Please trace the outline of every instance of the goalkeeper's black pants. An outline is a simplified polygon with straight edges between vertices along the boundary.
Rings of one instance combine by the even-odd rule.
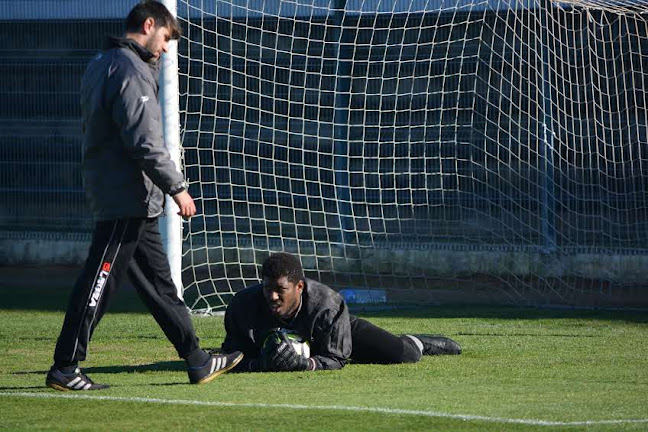
[[[408,336],[397,336],[363,319],[356,317],[351,317],[351,329],[352,349],[351,360],[355,363],[386,364],[407,363],[411,363],[419,361],[422,355],[421,349],[419,349],[414,341]]]
[[[55,348],[54,361],[55,366],[71,366],[86,358],[88,344],[97,325],[106,311],[111,298],[121,283],[128,278],[140,297],[177,351],[180,357],[185,358],[193,351],[199,349],[199,343],[185,303],[178,297],[160,235],[157,218],[132,218],[108,221],[101,221],[96,224],[88,257],[71,293],[63,326]]]

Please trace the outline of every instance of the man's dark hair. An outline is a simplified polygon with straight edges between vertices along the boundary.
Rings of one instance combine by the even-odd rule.
[[[165,6],[161,2],[150,0],[143,0],[132,9],[126,19],[126,32],[133,33],[141,31],[144,21],[149,17],[154,19],[156,27],[165,27],[169,29],[171,35],[171,39],[178,39],[181,35],[181,30],[177,21]]]
[[[271,255],[263,262],[261,273],[262,277],[266,277],[273,280],[277,280],[284,276],[292,283],[296,283],[304,279],[304,275],[302,266],[298,258],[288,253],[280,252]]]

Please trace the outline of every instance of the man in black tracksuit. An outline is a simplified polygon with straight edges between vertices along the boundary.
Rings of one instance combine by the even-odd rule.
[[[416,362],[424,355],[461,354],[461,348],[455,341],[441,336],[419,335],[396,336],[360,318],[350,315],[342,296],[324,284],[304,277],[301,264],[297,258],[287,253],[272,254],[262,265],[262,284],[249,287],[237,293],[228,305],[225,316],[226,336],[221,348],[223,352],[242,351],[246,356],[234,371],[275,371],[340,369],[350,360],[357,363],[380,363],[384,364]],[[309,342],[311,353],[310,359],[297,355],[290,343],[284,343],[268,354],[263,348],[267,332],[277,328],[290,330]]]
[[[56,346],[53,365],[46,378],[46,385],[57,390],[93,390],[109,387],[92,382],[77,366],[85,359],[88,344],[95,328],[105,312],[110,298],[122,281],[127,276],[181,358],[186,360],[190,383],[205,383],[236,365],[243,357],[239,351],[226,356],[213,356],[201,349],[185,304],[177,294],[159,232],[158,218],[163,212],[164,194],[170,195],[179,208],[179,215],[188,219],[195,214],[196,208],[183,177],[168,153],[162,135],[161,111],[158,98],[159,61],[170,40],[179,38],[180,32],[177,22],[164,5],[156,1],[143,1],[132,9],[126,20],[126,32],[123,38],[109,38],[106,47],[88,65],[81,83],[81,101],[83,132],[83,179],[87,197],[94,215],[97,220],[87,260],[71,294],[64,322]]]

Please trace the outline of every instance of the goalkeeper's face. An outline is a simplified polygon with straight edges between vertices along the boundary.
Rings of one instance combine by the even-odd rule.
[[[265,277],[263,280],[263,289],[265,298],[271,312],[275,316],[281,319],[287,319],[293,317],[299,308],[304,284],[302,280],[296,283],[289,281],[287,277],[283,276],[278,279],[273,279]]]

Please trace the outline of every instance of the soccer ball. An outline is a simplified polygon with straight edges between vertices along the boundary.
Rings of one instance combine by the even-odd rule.
[[[269,340],[270,341],[273,336],[277,336],[277,333],[281,333],[285,334],[292,344],[293,347],[298,354],[306,358],[310,358],[310,346],[308,341],[292,330],[280,328],[269,333],[264,342],[264,349]]]
[[[296,352],[300,355],[306,358],[310,358],[310,347],[308,341],[303,338],[297,334],[293,332],[285,331],[285,332],[292,344]]]

